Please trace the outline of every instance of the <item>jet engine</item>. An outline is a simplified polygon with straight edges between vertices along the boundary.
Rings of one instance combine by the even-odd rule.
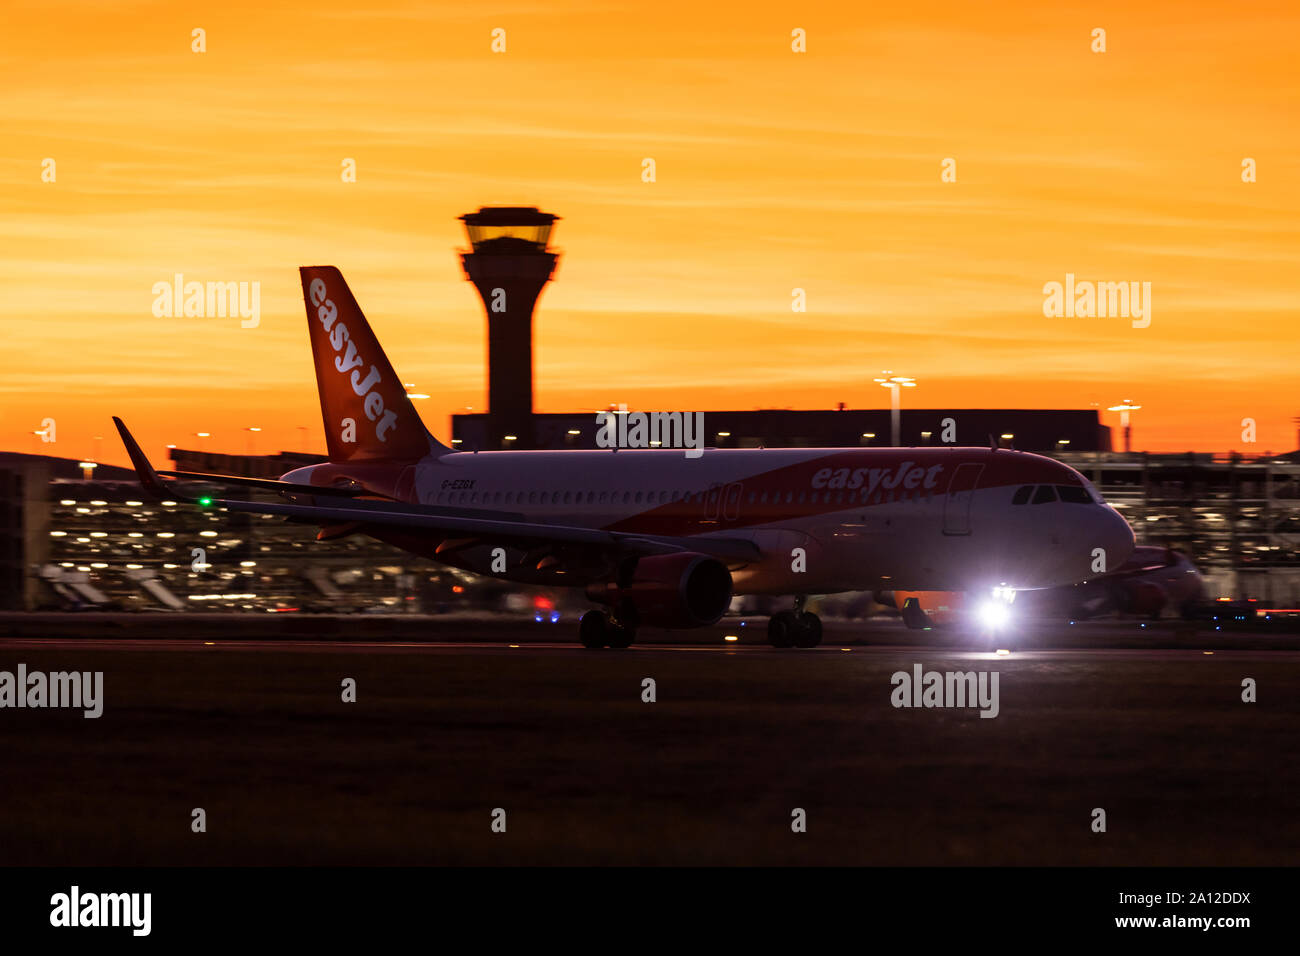
[[[726,566],[716,559],[702,554],[687,552],[630,559],[621,565],[614,581],[599,582],[588,585],[587,594],[591,600],[612,606],[616,618],[634,627],[640,624],[670,628],[686,628],[706,626],[716,623],[729,606],[732,596],[732,578]]]

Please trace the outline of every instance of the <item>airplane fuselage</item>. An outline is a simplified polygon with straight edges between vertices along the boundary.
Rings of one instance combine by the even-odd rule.
[[[403,466],[364,461],[313,465],[282,476],[285,481],[322,485],[352,482],[400,502],[491,518],[590,528],[638,535],[738,539],[755,543],[762,558],[729,562],[736,593],[815,594],[880,588],[963,589],[1003,585],[1025,590],[1067,584],[1095,576],[1098,559],[1116,566],[1128,558],[1135,542],[1127,524],[1074,469],[1046,457],[1006,449],[929,447],[865,449],[708,449],[696,459],[674,449],[638,450],[457,452]],[[608,571],[583,565],[580,553],[549,563],[544,552],[502,548],[442,536],[365,528],[369,534],[456,566],[520,582],[580,586]],[[1013,503],[1018,489],[1048,485],[1077,490],[1040,503]]]

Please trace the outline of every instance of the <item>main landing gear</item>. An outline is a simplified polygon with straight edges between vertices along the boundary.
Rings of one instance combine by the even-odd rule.
[[[816,614],[804,611],[805,596],[796,596],[796,605],[794,610],[781,611],[771,617],[768,626],[768,641],[773,647],[782,648],[798,647],[803,648],[817,647],[822,637],[822,623]]]
[[[591,649],[606,647],[615,648],[628,648],[635,640],[635,629],[633,625],[615,621],[608,612],[601,610],[590,610],[583,615],[580,621],[580,640],[584,647]]]

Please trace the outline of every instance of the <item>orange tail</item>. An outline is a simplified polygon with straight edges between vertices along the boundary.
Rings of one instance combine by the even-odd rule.
[[[417,460],[432,454],[436,456],[451,451],[429,435],[339,270],[332,266],[300,267],[319,393],[330,460],[334,462],[365,460]]]

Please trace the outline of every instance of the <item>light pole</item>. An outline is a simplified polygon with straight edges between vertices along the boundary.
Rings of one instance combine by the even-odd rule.
[[[883,370],[882,375],[887,377],[872,380],[891,391],[891,445],[897,448],[900,444],[900,393],[902,387],[916,387],[916,381],[909,377],[893,376],[891,370]]]
[[[1131,435],[1130,412],[1141,409],[1141,405],[1134,404],[1130,399],[1125,399],[1121,404],[1109,407],[1108,410],[1120,412],[1120,423],[1124,433],[1124,449],[1126,454],[1131,453]]]
[[[262,431],[261,427],[253,426],[243,428],[248,434],[248,456],[252,458],[255,454],[255,433]]]

